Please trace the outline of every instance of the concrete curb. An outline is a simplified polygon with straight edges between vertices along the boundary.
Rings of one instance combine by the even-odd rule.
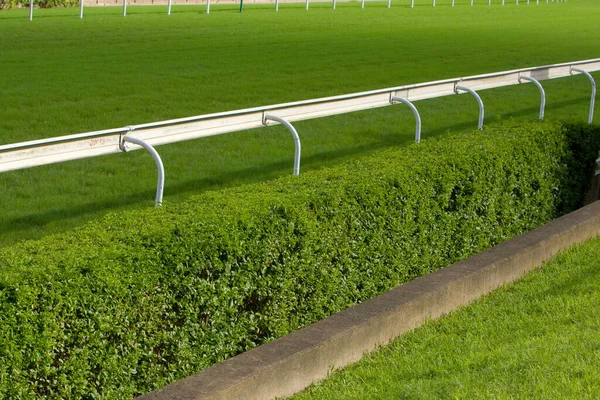
[[[395,337],[416,327],[428,320],[436,318],[464,305],[497,288],[518,278],[571,245],[590,239],[600,233],[600,200],[525,234],[462,261],[398,287],[373,299],[345,310],[305,328],[235,357],[141,397],[145,400],[186,399],[270,399],[291,395],[326,377],[331,370],[359,360],[363,354],[391,341]]]

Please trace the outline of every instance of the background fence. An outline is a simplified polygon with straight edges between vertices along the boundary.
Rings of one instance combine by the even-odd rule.
[[[206,6],[206,14],[210,13],[211,0],[86,0],[28,0],[0,0],[0,8],[8,8],[16,6],[25,6],[29,7],[29,21],[33,20],[33,11],[37,4],[39,7],[68,6],[79,5],[79,18],[83,18],[85,6],[122,6],[123,10],[123,16],[127,16],[127,9],[128,5],[167,5],[167,15],[171,15],[172,5],[183,5],[198,4]],[[469,6],[482,4],[493,5],[524,4],[528,5],[533,4],[542,4],[559,3],[567,0],[470,0]],[[307,11],[310,7],[311,0],[298,1],[296,0],[245,0],[246,4],[273,4],[275,11],[279,11],[279,3],[304,3]],[[436,8],[436,5],[448,5],[453,7],[457,4],[455,0],[431,0],[431,6]],[[239,12],[243,11],[244,0],[219,0],[215,3],[239,4]],[[415,0],[394,0],[394,4],[401,4],[405,6],[415,7]],[[332,4],[334,10],[339,0],[312,0],[312,2],[317,2],[322,3],[327,2]],[[366,0],[359,0],[361,8],[365,8]],[[392,0],[387,0],[387,7],[392,8]]]

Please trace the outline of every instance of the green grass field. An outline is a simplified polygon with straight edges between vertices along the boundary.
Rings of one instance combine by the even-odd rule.
[[[429,1],[417,0],[413,10],[408,0],[386,9],[387,2],[369,2],[363,11],[358,2],[340,3],[334,12],[329,4],[313,4],[307,13],[303,4],[282,5],[278,14],[271,5],[247,6],[241,15],[235,5],[214,5],[206,16],[204,6],[174,6],[172,16],[166,16],[166,6],[129,7],[126,19],[119,8],[86,8],[84,20],[78,19],[78,8],[36,10],[33,22],[28,22],[26,9],[0,11],[0,144],[201,114],[503,70],[599,57],[600,8],[595,0],[572,0],[562,3],[501,6],[498,0],[491,6],[480,0],[472,8],[463,0],[452,9],[449,0],[432,9]],[[0,245],[69,229],[111,211],[152,206],[157,173],[151,157],[141,151],[0,174]],[[293,142],[283,127],[272,127],[159,147],[167,171],[165,201],[178,202],[193,193],[272,178],[292,172]],[[302,171],[319,168],[413,141],[414,119],[409,109],[397,106],[295,124],[303,141]],[[423,118],[423,137],[475,128],[478,108],[471,96],[456,96],[417,103]],[[545,82],[548,100],[547,117],[583,121],[587,118],[590,83],[582,76]],[[486,123],[513,117],[531,119],[537,116],[539,97],[537,89],[530,84],[482,92],[486,108]]]
[[[600,320],[595,312],[600,296],[600,237],[561,254],[540,269],[531,273],[517,284],[501,289],[469,306],[403,336],[380,351],[367,356],[357,364],[335,373],[327,380],[311,388],[293,399],[557,399],[596,399],[600,390]]]

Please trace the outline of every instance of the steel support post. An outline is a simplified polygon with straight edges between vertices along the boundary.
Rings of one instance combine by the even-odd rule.
[[[279,123],[285,126],[291,133],[294,139],[295,145],[294,167],[293,172],[294,175],[299,175],[300,171],[300,167],[301,147],[300,139],[296,130],[291,123],[284,119],[273,115],[265,114],[263,116],[263,125],[268,126],[268,121],[274,121]]]
[[[484,117],[484,105],[479,95],[473,90],[464,86],[456,85],[455,84],[454,92],[459,95],[459,91],[464,91],[469,93],[474,96],[478,103],[479,107],[479,115],[478,128],[480,131],[483,127]]]
[[[123,152],[127,152],[128,150],[126,143],[131,143],[136,144],[142,147],[148,151],[152,156],[158,169],[157,190],[156,189],[155,207],[160,207],[162,204],[164,188],[165,174],[163,163],[161,158],[157,151],[149,144],[142,140],[137,138],[124,135],[121,139],[120,147]]]
[[[408,99],[395,96],[391,97],[391,103],[393,104],[396,102],[402,103],[408,106],[412,111],[415,117],[416,122],[415,141],[416,143],[420,143],[421,133],[421,118],[419,113],[417,109],[412,102],[411,103]]]
[[[584,70],[579,68],[573,67],[571,67],[570,72],[572,76],[574,71],[582,74],[586,76],[590,81],[592,86],[592,90],[590,104],[589,116],[588,120],[588,124],[592,124],[593,122],[594,108],[595,104],[596,88],[596,84],[594,79],[591,74]]]
[[[523,83],[520,81],[525,80],[531,82],[539,89],[541,97],[541,102],[539,115],[539,119],[543,121],[545,108],[546,100],[545,92],[540,82],[537,80],[529,76],[519,76],[519,83]]]

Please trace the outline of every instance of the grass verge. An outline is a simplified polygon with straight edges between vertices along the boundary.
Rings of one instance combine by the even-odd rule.
[[[600,239],[596,238],[565,252],[513,285],[501,289],[469,306],[402,336],[391,345],[378,352],[368,355],[359,363],[337,372],[324,382],[315,385],[292,399],[395,399],[492,398],[496,399],[567,398],[595,398],[600,390],[600,339],[597,333],[600,328],[600,320],[595,311],[600,300]]]

